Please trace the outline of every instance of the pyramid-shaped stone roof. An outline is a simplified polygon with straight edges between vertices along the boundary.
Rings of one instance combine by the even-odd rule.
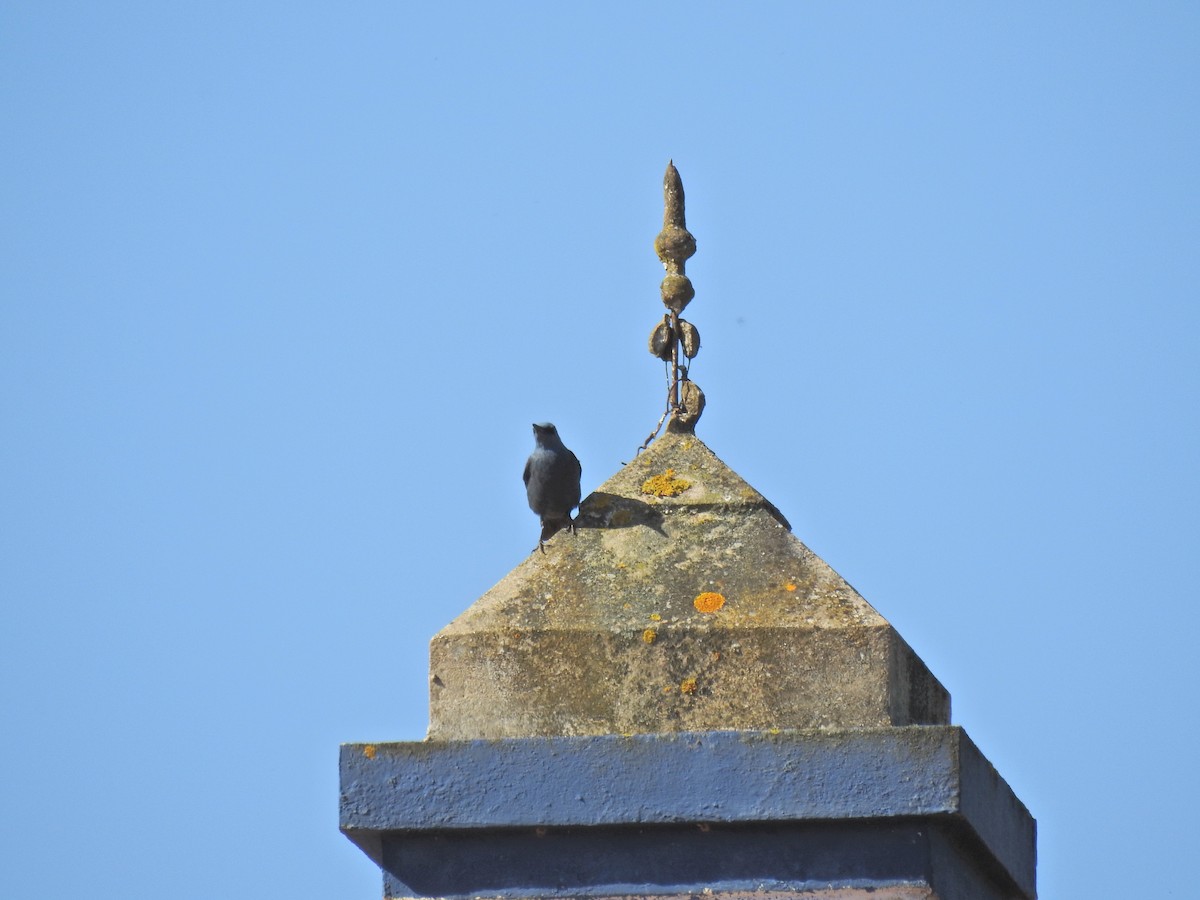
[[[780,512],[691,433],[667,433],[582,501],[575,534],[561,532],[526,559],[434,638],[431,649],[431,738],[460,739],[589,734],[804,728],[854,728],[949,722],[949,695],[891,626],[843,578],[795,537]]]

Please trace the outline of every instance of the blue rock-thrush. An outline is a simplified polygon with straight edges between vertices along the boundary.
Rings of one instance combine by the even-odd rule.
[[[581,465],[573,452],[564,446],[554,425],[549,423],[536,423],[532,426],[537,445],[525,464],[523,476],[530,508],[540,517],[542,526],[538,547],[545,553],[543,543],[562,528],[574,528],[571,512],[580,502]]]

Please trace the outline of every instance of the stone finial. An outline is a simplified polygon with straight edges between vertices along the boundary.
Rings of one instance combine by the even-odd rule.
[[[686,260],[696,253],[696,240],[686,227],[685,212],[685,197],[680,174],[670,160],[664,178],[664,218],[663,229],[655,239],[654,247],[667,272],[681,277],[673,279],[669,277],[663,281],[664,303],[680,312],[694,293],[684,273]],[[687,284],[688,297],[675,308],[668,300],[667,284]]]
[[[668,165],[664,178],[664,218],[662,231],[655,237],[654,248],[667,273],[660,286],[661,299],[668,311],[651,332],[648,346],[651,354],[664,361],[667,367],[667,395],[666,408],[655,429],[639,449],[643,451],[658,434],[664,421],[670,416],[669,431],[692,433],[706,403],[702,390],[689,379],[688,366],[700,349],[700,334],[693,324],[681,318],[680,314],[695,296],[695,290],[685,271],[686,262],[696,251],[696,240],[686,227],[684,191],[680,175],[672,161]]]

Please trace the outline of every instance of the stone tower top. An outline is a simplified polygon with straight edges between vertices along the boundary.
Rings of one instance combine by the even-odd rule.
[[[702,399],[687,373],[699,339],[680,313],[693,293],[682,266],[696,246],[684,224],[682,183],[671,165],[665,183],[667,213],[656,246],[668,271],[661,292],[668,312],[652,336],[651,349],[667,363],[667,411],[642,451],[581,503],[575,533],[558,532],[437,635],[431,645],[431,722],[426,742],[342,745],[340,826],[383,870],[385,900],[601,898],[749,898],[1035,900],[1037,825],[962,729],[949,724],[950,696],[885,619],[839,575],[795,537],[782,514],[693,434]]]

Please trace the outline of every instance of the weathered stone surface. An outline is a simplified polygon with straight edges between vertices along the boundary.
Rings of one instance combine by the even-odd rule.
[[[668,433],[582,502],[577,534],[561,533],[521,564],[432,640],[430,738],[448,739],[786,728],[850,728],[949,723],[949,695],[891,626],[833,570],[793,536],[783,515],[692,435]]]

